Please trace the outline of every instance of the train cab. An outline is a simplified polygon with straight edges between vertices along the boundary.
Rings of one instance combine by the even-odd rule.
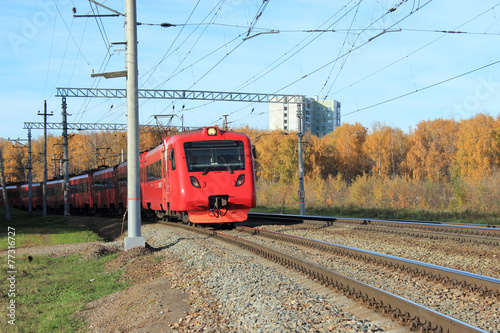
[[[246,135],[232,132],[222,131],[216,127],[208,127],[199,131],[176,135],[166,142],[167,147],[165,156],[167,161],[166,186],[166,198],[169,209],[182,217],[185,222],[187,214],[188,221],[194,223],[222,223],[242,221],[246,220],[249,209],[255,207],[256,202],[253,158],[250,140]]]

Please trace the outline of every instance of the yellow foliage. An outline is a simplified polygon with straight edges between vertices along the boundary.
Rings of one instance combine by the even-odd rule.
[[[457,173],[461,178],[474,180],[477,181],[487,176],[491,175],[493,171],[498,169],[500,154],[499,138],[500,128],[498,117],[496,122],[492,117],[483,114],[479,114],[471,119],[462,121],[460,125],[460,129],[458,133],[457,147],[457,151],[455,163]]]

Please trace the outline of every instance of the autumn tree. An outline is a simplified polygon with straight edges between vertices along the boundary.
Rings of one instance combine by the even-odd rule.
[[[267,131],[261,130],[256,129],[248,126],[247,124],[246,126],[237,128],[230,129],[232,131],[240,133],[247,135],[250,139],[252,143],[254,142],[255,138],[256,138],[267,133]]]
[[[20,144],[13,144],[7,140],[0,140],[0,149],[2,150],[4,171],[5,179],[6,182],[17,182],[25,180],[25,170],[26,172],[25,164],[23,164],[24,150]]]
[[[257,154],[256,162],[258,166],[257,176],[267,180],[286,183],[291,182],[297,177],[298,168],[297,137],[294,133],[287,134],[280,130],[276,130],[269,133],[266,133],[254,139],[254,144],[256,148]]]
[[[479,114],[472,118],[467,120],[463,120],[460,124],[457,141],[457,151],[455,163],[455,170],[460,177],[477,181],[486,176],[490,175],[498,169],[500,152],[499,153],[498,135],[500,130],[498,118],[496,122],[493,117],[483,114]]]
[[[429,179],[435,181],[450,181],[452,166],[456,152],[456,137],[458,129],[457,123],[453,120],[436,119],[431,121],[426,121],[420,122],[415,130],[411,132],[409,137],[410,147],[404,163],[410,175],[413,179]]]
[[[325,137],[331,137],[331,143],[334,147],[334,157],[338,166],[338,170],[343,176],[347,183],[351,183],[357,175],[360,175],[367,171],[368,165],[368,160],[363,150],[363,148],[367,135],[367,128],[363,127],[360,123],[356,122],[355,124],[351,124],[345,123],[335,129],[334,132]],[[329,138],[325,139],[330,141]]]
[[[371,172],[373,175],[377,175],[383,178],[389,176],[393,178],[401,172],[401,164],[405,159],[408,147],[407,137],[401,129],[395,129],[388,126],[377,123],[373,127],[364,144],[363,148],[369,160]]]
[[[162,143],[162,133],[158,131],[153,131],[155,132],[148,131],[150,132],[141,132],[139,138],[140,151],[145,151],[156,147]]]
[[[332,136],[325,136],[321,139],[308,133],[304,138],[306,148],[304,150],[304,168],[305,176],[310,179],[316,178],[327,179],[331,175],[337,174],[337,165],[335,161],[335,148]]]

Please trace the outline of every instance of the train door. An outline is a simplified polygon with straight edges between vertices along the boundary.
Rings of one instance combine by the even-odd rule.
[[[160,152],[161,174],[161,185],[160,183],[161,190],[162,206],[163,210],[167,210],[166,197],[166,187],[167,181],[166,183],[167,171],[167,162],[164,158],[165,154],[165,150],[164,145]]]
[[[165,199],[167,207],[166,208],[170,215],[170,205],[172,193],[171,192],[172,188],[171,187],[172,173],[176,167],[175,157],[174,152],[173,145],[167,145],[167,149],[164,154],[165,172]]]
[[[145,184],[145,165],[144,156],[142,153],[140,156],[140,169],[139,167],[140,173],[140,185],[141,201],[141,205],[142,209],[146,209],[147,207],[146,203],[147,201],[147,195],[146,191],[147,191]]]

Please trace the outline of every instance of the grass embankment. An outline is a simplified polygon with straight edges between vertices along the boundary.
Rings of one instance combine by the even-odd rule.
[[[64,216],[50,215],[45,217],[35,214],[28,214],[27,212],[10,208],[11,221],[7,225],[16,229],[16,248],[33,246],[63,244],[87,242],[102,241],[100,237],[85,227],[74,226],[66,223]],[[6,250],[8,246],[6,239],[7,235],[6,230],[2,230],[0,237],[0,250]],[[4,207],[0,208],[0,221],[6,221]]]
[[[119,281],[122,272],[113,272],[109,273],[104,270],[104,264],[118,254],[82,261],[80,254],[63,257],[44,256],[34,256],[32,261],[28,261],[28,255],[18,255],[13,252],[9,252],[14,257],[1,256],[3,268],[0,272],[1,288],[0,303],[1,313],[7,314],[0,317],[1,332],[74,332],[83,326],[83,322],[71,315],[77,311],[83,309],[85,304],[125,288],[127,284]],[[1,249],[6,250],[11,244],[11,249],[18,250],[22,247],[40,245],[85,242],[101,240],[98,236],[83,228],[66,224],[63,217],[54,216],[44,217],[29,215],[25,212],[11,209],[11,221],[6,222],[4,208],[0,212],[0,219],[3,231],[0,237]],[[15,234],[8,238],[7,232],[15,229]],[[13,318],[15,325],[8,324]],[[8,315],[14,313],[14,318]]]

